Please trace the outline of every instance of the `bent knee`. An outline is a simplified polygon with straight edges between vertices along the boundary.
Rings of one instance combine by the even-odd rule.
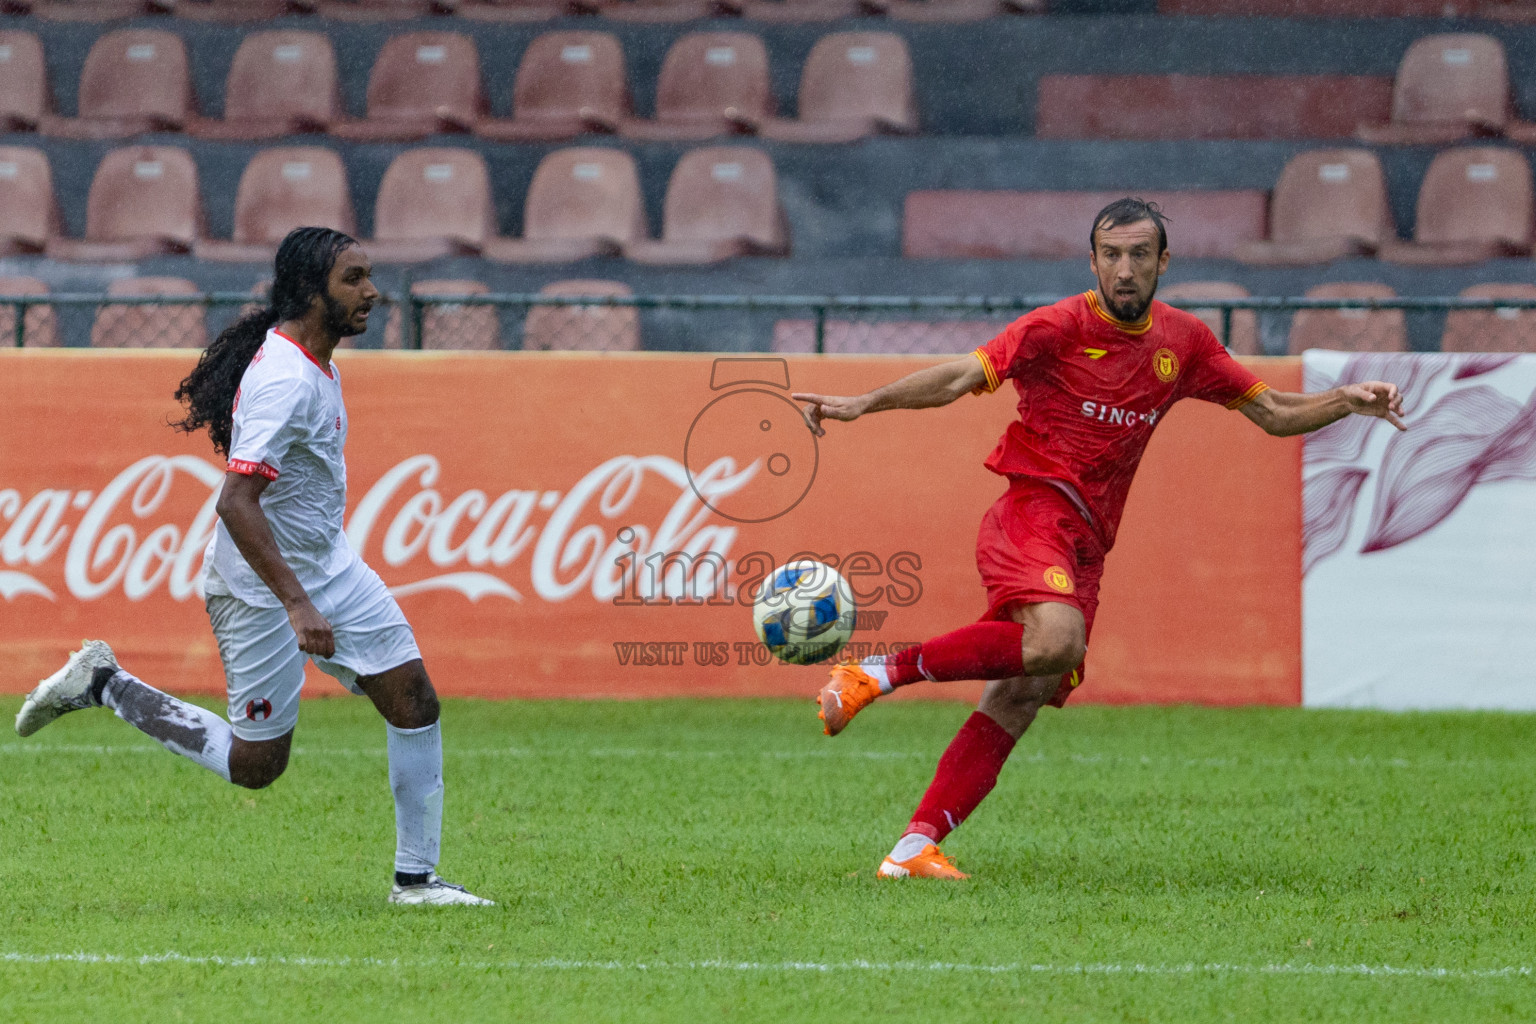
[[[267,788],[281,776],[285,770],[286,764],[273,767],[264,766],[255,768],[241,768],[231,765],[231,782],[243,788],[254,790]]]
[[[1044,676],[1063,675],[1072,671],[1082,664],[1086,654],[1086,642],[1079,636],[1048,637],[1038,647],[1034,657],[1030,659],[1027,666],[1031,673]]]

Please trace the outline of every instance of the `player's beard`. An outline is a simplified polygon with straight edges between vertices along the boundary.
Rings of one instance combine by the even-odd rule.
[[[338,338],[354,336],[364,332],[367,327],[358,327],[353,324],[352,319],[357,310],[349,310],[326,292],[322,297],[326,314],[326,329],[329,334]]]
[[[1112,315],[1123,322],[1134,323],[1141,320],[1146,314],[1155,295],[1159,280],[1153,279],[1151,290],[1144,299],[1137,299],[1127,303],[1118,302],[1114,297],[1113,291],[1109,292],[1108,307]]]

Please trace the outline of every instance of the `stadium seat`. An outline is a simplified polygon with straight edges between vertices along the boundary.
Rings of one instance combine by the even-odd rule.
[[[458,17],[487,22],[514,23],[531,23],[551,20],[569,13],[580,13],[571,9],[573,5],[562,0],[472,0],[460,4],[456,11]]]
[[[1351,138],[1362,121],[1385,120],[1390,109],[1391,81],[1384,77],[1341,75],[1043,75],[1037,89],[1035,136],[1059,139],[1212,139]]]
[[[523,327],[522,349],[533,351],[636,351],[640,349],[639,311],[633,306],[578,305],[534,305],[529,308]],[[602,280],[569,280],[551,283],[540,289],[540,294],[559,297],[606,296],[628,296],[634,294],[626,284]]]
[[[79,80],[77,118],[43,117],[38,128],[48,135],[76,139],[116,139],[148,132],[180,131],[192,116],[194,109],[186,49],[179,35],[167,31],[128,29],[106,33],[97,40],[88,53]]]
[[[1084,258],[1090,253],[1087,226],[1102,207],[1124,196],[1124,192],[966,191],[915,191],[906,196],[902,231],[904,256],[921,259],[1043,259]],[[1246,243],[1262,239],[1266,220],[1266,194],[1259,190],[1145,192],[1143,197],[1158,202],[1176,227],[1169,249],[1178,257],[1230,258]]]
[[[1231,337],[1224,336],[1222,309],[1191,305],[1189,300],[1247,298],[1251,294],[1248,289],[1235,283],[1216,281],[1193,281],[1160,287],[1157,293],[1159,299],[1177,306],[1196,316],[1209,327],[1219,340],[1237,355],[1262,355],[1257,314],[1252,310],[1233,310],[1231,316]]]
[[[829,143],[846,142],[877,133],[912,133],[919,128],[913,89],[911,61],[905,40],[891,32],[848,32],[825,35],[813,45],[802,71],[798,94],[799,117],[795,120],[773,119],[764,123],[761,134],[776,141]]]
[[[1407,350],[1406,318],[1402,310],[1330,309],[1297,310],[1289,333],[1288,352],[1296,356],[1308,349],[1325,349],[1366,352],[1398,352]],[[1392,298],[1397,294],[1390,286],[1377,283],[1337,283],[1315,286],[1304,293],[1307,298]]]
[[[632,115],[623,51],[617,37],[608,32],[564,31],[541,34],[533,40],[521,59],[513,86],[512,119],[482,119],[475,128],[483,138],[499,141],[562,141],[587,132],[613,132]]]
[[[1531,252],[1533,223],[1532,173],[1524,155],[1513,149],[1489,147],[1467,147],[1442,152],[1432,161],[1419,191],[1413,243],[1392,241],[1381,246],[1380,257],[1398,263],[1445,265],[1471,263],[1497,257],[1527,255]]]
[[[986,319],[926,321],[902,320],[856,320],[830,319],[825,322],[822,351],[828,354],[952,354],[969,352],[987,343],[1001,331],[1005,322]],[[816,351],[814,321],[807,319],[786,319],[775,322],[772,341],[772,351],[784,353],[811,353]]]
[[[313,4],[300,0],[175,0],[175,15],[180,18],[198,21],[241,23],[262,21],[288,14],[300,14],[313,13]]]
[[[41,42],[34,33],[20,31],[0,31],[0,128],[11,132],[35,130],[51,108],[50,96]]]
[[[416,141],[437,132],[470,132],[486,112],[478,53],[473,37],[460,33],[438,32],[415,32],[391,37],[381,49],[370,72],[366,120],[338,123],[331,133],[353,141]]]
[[[721,6],[746,19],[774,23],[812,23],[832,21],[855,17],[864,12],[859,0],[729,0]]]
[[[140,259],[163,254],[188,252],[205,232],[196,168],[188,151],[177,147],[155,146],[128,146],[110,151],[99,164],[87,200],[86,234],[83,240],[51,238],[46,247],[48,256],[64,260],[116,262]]]
[[[710,0],[586,0],[578,6],[616,21],[648,23],[678,23],[708,18],[714,15],[731,13],[726,4],[718,4]]]
[[[93,22],[117,21],[144,15],[169,13],[175,6],[176,0],[12,0],[8,5],[20,8],[15,13],[29,13],[46,20]]]
[[[293,0],[294,7],[299,11],[341,21],[368,22],[405,20],[432,14],[454,14],[457,7],[457,0]]]
[[[789,252],[789,228],[779,201],[774,166],[764,151],[746,147],[706,147],[689,152],[680,159],[670,179],[665,198],[661,241],[640,241],[626,247],[625,255],[636,262],[664,265],[704,264],[744,255],[786,256]]]
[[[270,262],[283,238],[294,228],[309,225],[324,226],[355,235],[356,227],[344,166],[335,151],[318,147],[286,147],[261,150],[247,165],[241,177],[236,195],[233,234],[231,241],[199,240],[195,252],[199,258],[221,261]]]
[[[497,307],[493,305],[445,302],[426,304],[421,313],[419,348],[426,350],[457,350],[492,351],[501,349],[500,328]],[[476,280],[423,280],[412,283],[412,295],[479,295],[490,291],[485,284]],[[391,309],[385,332],[383,347],[388,350],[404,348],[405,335],[400,307],[396,306]]]
[[[479,153],[462,148],[420,148],[401,153],[389,164],[377,193],[373,240],[365,247],[374,261],[386,263],[416,262],[452,255],[478,255],[485,242],[498,234],[487,166]]]
[[[770,87],[767,53],[761,37],[743,32],[695,32],[682,35],[667,52],[657,83],[655,120],[628,119],[620,128],[630,138],[663,141],[700,140],[726,134],[752,133],[776,111]]]
[[[22,323],[24,348],[57,347],[60,343],[53,307],[48,305],[28,305]],[[47,295],[50,289],[43,281],[29,277],[0,277],[0,296],[20,296]],[[0,347],[12,347],[16,345],[17,304],[0,304]]]
[[[0,255],[36,254],[43,251],[49,240],[61,234],[61,223],[48,159],[42,150],[26,147],[0,147]]]
[[[1510,84],[1504,46],[1492,36],[1462,33],[1430,36],[1415,41],[1403,56],[1394,85],[1390,120],[1384,124],[1362,124],[1358,134],[1364,141],[1381,144],[1446,144],[1473,137],[1502,134],[1518,121],[1512,107]]]
[[[91,346],[99,348],[205,348],[208,341],[203,307],[199,304],[105,304],[97,311],[91,334]],[[175,277],[141,277],[113,281],[107,288],[108,296],[197,295],[200,289],[192,281]]]
[[[224,96],[223,120],[201,119],[188,127],[191,133],[200,137],[233,140],[261,139],[308,132],[323,132],[344,118],[334,51],[329,38],[324,33],[303,31],[252,32],[243,39],[230,65]]]
[[[1319,150],[1299,154],[1288,162],[1277,184],[1270,205],[1270,240],[1247,243],[1237,251],[1237,257],[1245,262],[1263,265],[1300,265],[1320,263],[1353,256],[1369,256],[1396,237],[1383,170],[1375,153],[1361,149]]]
[[[567,262],[598,255],[619,255],[627,245],[645,240],[648,234],[638,175],[633,157],[622,150],[578,146],[549,153],[539,164],[526,196],[522,238],[497,238],[486,242],[482,254],[487,259],[508,262]]]
[[[1448,313],[1441,341],[1441,350],[1448,352],[1511,352],[1536,353],[1536,309],[1508,307],[1486,310],[1453,310]],[[1461,296],[1471,298],[1500,298],[1536,299],[1536,285],[1520,283],[1490,283],[1470,287],[1460,292]]]
[[[1001,6],[997,0],[862,0],[862,7],[867,14],[889,16],[892,20],[925,23],[964,23],[985,20],[1006,11],[1021,13],[1038,13],[1044,10],[1044,0],[1010,0]]]

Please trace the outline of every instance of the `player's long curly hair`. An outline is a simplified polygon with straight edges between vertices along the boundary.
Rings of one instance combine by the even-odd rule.
[[[174,397],[188,408],[185,418],[170,425],[188,434],[206,427],[216,452],[227,455],[231,441],[234,399],[245,369],[273,326],[305,315],[316,295],[326,295],[329,276],[340,253],[357,242],[345,233],[322,227],[301,227],[287,234],[276,253],[274,278],[268,304],[243,316],[224,330],[205,350],[191,373],[180,384]]]

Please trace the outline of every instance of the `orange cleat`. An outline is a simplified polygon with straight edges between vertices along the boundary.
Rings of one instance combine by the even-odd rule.
[[[957,869],[954,863],[933,844],[928,844],[915,856],[900,863],[887,856],[878,869],[877,878],[907,878],[912,877],[963,880],[970,877]]]
[[[831,680],[821,690],[818,698],[820,707],[818,716],[824,723],[824,734],[834,736],[843,730],[857,713],[881,695],[878,682],[861,668],[857,661],[850,660],[835,665],[831,670]]]

